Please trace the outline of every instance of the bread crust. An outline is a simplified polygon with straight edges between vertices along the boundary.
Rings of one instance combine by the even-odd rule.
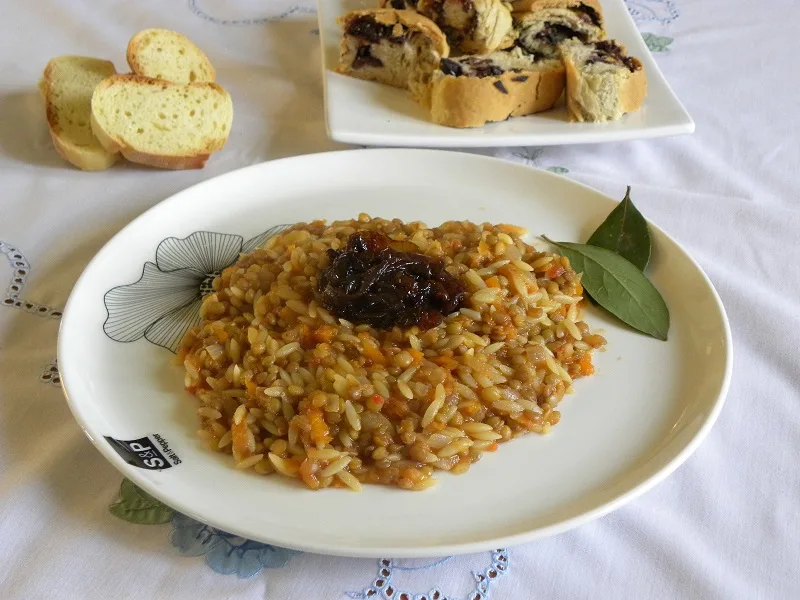
[[[97,152],[89,152],[64,141],[51,130],[50,134],[55,149],[60,156],[67,161],[82,170],[87,171],[101,171],[109,168],[119,161],[120,154],[107,151],[103,153]]]
[[[602,7],[599,0],[509,0],[512,6],[512,10],[515,14],[519,13],[534,12],[542,9],[551,8],[572,8],[584,4],[594,9],[602,19],[603,15]]]
[[[74,58],[69,56],[55,58],[49,61],[38,84],[39,91],[45,104],[46,119],[50,135],[55,149],[60,156],[73,165],[82,170],[89,171],[99,171],[107,169],[119,160],[119,155],[104,148],[89,148],[73,143],[63,136],[57,112],[53,98],[54,74],[57,60]],[[99,59],[92,59],[103,65],[111,75],[116,72],[114,65],[110,61]],[[73,57],[77,58],[88,58],[86,57]]]
[[[443,57],[449,56],[449,46],[446,37],[436,23],[418,12],[410,10],[401,10],[389,8],[376,8],[374,9],[361,9],[352,11],[338,18],[337,22],[344,28],[353,20],[361,16],[372,15],[377,22],[384,25],[394,25],[398,23],[409,29],[415,30],[424,34],[434,43],[436,51]]]
[[[435,123],[451,127],[462,128],[478,127],[490,122],[502,121],[513,116],[523,116],[551,109],[563,92],[565,85],[565,70],[556,60],[549,65],[539,70],[507,71],[498,76],[479,77],[471,76],[455,76],[437,73],[431,85],[430,102],[431,118]]]
[[[224,145],[225,141],[221,144],[209,144],[193,153],[182,155],[158,155],[139,151],[129,146],[125,140],[104,129],[95,116],[94,103],[91,118],[92,131],[105,149],[110,152],[120,152],[128,161],[164,169],[198,169],[203,167],[212,153],[221,149]],[[196,82],[188,84],[176,84],[162,80],[154,79],[135,74],[121,74],[112,76],[101,82],[95,90],[95,96],[107,88],[119,83],[130,83],[161,88],[165,85],[176,86],[208,87],[218,92],[227,93],[221,86],[212,82]]]
[[[635,112],[641,109],[647,94],[647,79],[644,67],[636,71],[628,78],[620,91],[620,102],[621,110],[625,113]]]
[[[478,16],[477,30],[481,30],[481,34],[471,38],[467,38],[457,44],[459,49],[468,54],[484,54],[511,47],[517,39],[510,8],[501,0],[470,0]],[[431,18],[435,22],[437,7],[448,0],[420,0],[417,9],[421,13]],[[481,15],[485,16],[493,13],[495,16],[493,24],[481,20]],[[436,23],[441,27],[443,23]]]
[[[645,69],[637,59],[640,68],[633,72],[618,84],[617,96],[620,115],[638,111],[642,106],[647,94],[647,79]],[[580,82],[584,76],[570,56],[565,54],[563,60],[566,72],[567,91],[566,97],[568,117],[570,121],[576,122],[613,120],[618,117],[612,115],[604,115],[594,119],[586,116],[581,100],[578,96],[578,90],[581,89]],[[624,46],[620,45],[625,52]]]
[[[153,32],[158,32],[159,35],[163,35],[174,36],[184,43],[195,48],[200,56],[203,63],[203,67],[210,77],[206,82],[215,82],[216,72],[211,62],[201,49],[184,35],[171,30],[150,28],[140,31],[131,38],[126,49],[126,60],[129,66],[134,73],[145,76],[145,69],[141,64],[138,58],[144,43],[146,37]]]

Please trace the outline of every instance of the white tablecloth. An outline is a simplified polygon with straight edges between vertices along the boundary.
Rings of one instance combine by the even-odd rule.
[[[165,524],[130,524],[111,513],[122,479],[83,436],[63,400],[54,362],[59,313],[74,282],[93,254],[127,222],[157,202],[191,184],[246,165],[280,157],[338,148],[324,134],[319,48],[312,0],[44,0],[4,3],[0,29],[0,279],[0,598],[181,598],[358,599],[377,580],[410,597],[438,589],[442,598],[551,599],[800,598],[800,370],[797,358],[800,327],[800,262],[795,255],[800,227],[800,119],[799,3],[789,0],[762,3],[743,0],[627,0],[664,73],[698,123],[694,136],[582,147],[498,149],[494,155],[559,172],[619,197],[626,184],[633,184],[638,207],[691,251],[713,280],[726,306],[734,332],[736,364],[728,402],[707,441],[673,476],[640,499],[609,516],[566,534],[507,550],[507,570],[490,572],[499,555],[485,554],[434,561],[356,560],[287,552],[223,535],[177,515],[156,514]],[[110,58],[123,70],[125,43],[135,31],[152,26],[172,28],[191,36],[211,57],[237,108],[230,144],[201,171],[160,172],[122,165],[103,173],[83,173],[66,165],[52,149],[35,85],[49,57],[71,53]]]

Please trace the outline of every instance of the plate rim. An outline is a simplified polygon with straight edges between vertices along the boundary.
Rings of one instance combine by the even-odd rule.
[[[646,43],[642,40],[641,48],[648,58],[647,68],[663,82],[667,94],[681,113],[681,121],[645,129],[626,129],[603,133],[600,129],[606,124],[594,123],[599,131],[548,134],[532,133],[502,134],[484,133],[483,128],[456,130],[440,125],[437,134],[421,135],[397,133],[383,134],[379,131],[366,132],[334,131],[330,112],[332,108],[329,81],[329,77],[346,77],[327,68],[325,30],[327,22],[325,18],[329,10],[325,4],[327,0],[317,0],[317,22],[319,31],[325,125],[327,135],[332,141],[359,145],[392,147],[467,148],[519,147],[528,145],[551,146],[609,143],[676,136],[695,133],[695,121],[666,78]],[[641,37],[642,33],[622,0],[603,0],[621,5],[625,26]],[[455,131],[476,132],[471,135],[454,133]]]
[[[70,374],[61,372],[62,391],[73,416],[83,432],[106,460],[126,478],[152,496],[178,512],[223,531],[261,542],[300,551],[344,557],[373,558],[384,556],[399,558],[417,558],[469,554],[502,547],[509,547],[563,533],[604,516],[639,497],[663,481],[690,457],[703,442],[716,422],[725,403],[731,382],[733,363],[733,339],[728,316],[719,294],[706,273],[682,245],[657,225],[648,220],[648,225],[669,239],[699,273],[710,292],[721,319],[725,346],[725,366],[722,380],[711,408],[703,424],[679,452],[659,470],[631,488],[600,505],[574,516],[543,527],[484,540],[414,547],[410,544],[398,547],[387,545],[363,547],[349,547],[340,551],[325,544],[301,543],[263,536],[213,516],[201,515],[192,508],[171,498],[141,472],[127,464],[111,447],[100,433],[95,435],[84,417],[79,401],[71,397],[69,390]],[[59,364],[66,351],[65,324],[70,322],[70,307],[76,302],[82,287],[94,266],[118,237],[164,205],[179,201],[182,194],[227,177],[239,177],[243,172],[260,169],[275,163],[312,161],[319,156],[353,154],[385,154],[390,153],[444,155],[458,155],[473,160],[498,163],[520,169],[533,169],[540,177],[565,179],[561,176],[544,170],[495,157],[465,152],[425,149],[371,148],[300,155],[254,164],[219,175],[189,186],[165,198],[136,217],[118,231],[99,249],[86,266],[74,285],[65,306],[58,330],[57,355]],[[588,192],[613,200],[603,192],[570,178],[566,180]]]

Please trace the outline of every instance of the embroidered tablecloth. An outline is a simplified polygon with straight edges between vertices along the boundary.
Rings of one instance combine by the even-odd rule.
[[[498,599],[800,598],[800,369],[797,357],[800,326],[800,263],[795,256],[800,232],[800,154],[799,51],[796,33],[800,6],[790,0],[761,3],[738,0],[626,0],[664,73],[697,122],[697,133],[677,138],[577,147],[498,149],[486,153],[564,174],[620,198],[626,184],[633,184],[638,207],[691,251],[714,282],[726,306],[734,332],[736,364],[727,405],[705,444],[674,475],[642,498],[607,517],[559,536],[526,545],[469,556],[430,560],[348,559],[298,553],[234,537],[192,520],[152,500],[122,478],[85,439],[62,398],[55,354],[60,312],[77,277],[95,252],[127,222],[165,197],[207,178],[260,161],[342,147],[325,139],[318,36],[312,0],[103,0],[38,0],[34,2],[4,2],[0,33],[0,380],[0,599],[184,598],[323,599],[355,598]],[[235,98],[236,118],[228,146],[201,171],[160,172],[123,165],[103,173],[83,173],[66,165],[52,149],[35,85],[48,58],[65,53],[110,58],[123,70],[125,42],[139,29],[157,25],[189,34],[213,59],[219,80]]]

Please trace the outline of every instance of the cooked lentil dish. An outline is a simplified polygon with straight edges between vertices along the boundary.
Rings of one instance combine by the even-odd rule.
[[[495,452],[500,444],[527,433],[548,433],[561,417],[557,407],[576,379],[593,374],[592,353],[607,342],[580,319],[584,293],[579,278],[562,255],[538,251],[520,238],[526,231],[518,226],[448,222],[432,229],[420,222],[374,219],[362,214],[355,220],[298,224],[280,233],[221,273],[202,302],[200,324],[185,335],[178,356],[185,369],[185,388],[199,399],[200,435],[212,450],[232,454],[236,468],[300,479],[308,488],[345,487],[360,490],[363,484],[381,484],[419,491],[435,485],[435,470],[464,473],[487,452]]]

